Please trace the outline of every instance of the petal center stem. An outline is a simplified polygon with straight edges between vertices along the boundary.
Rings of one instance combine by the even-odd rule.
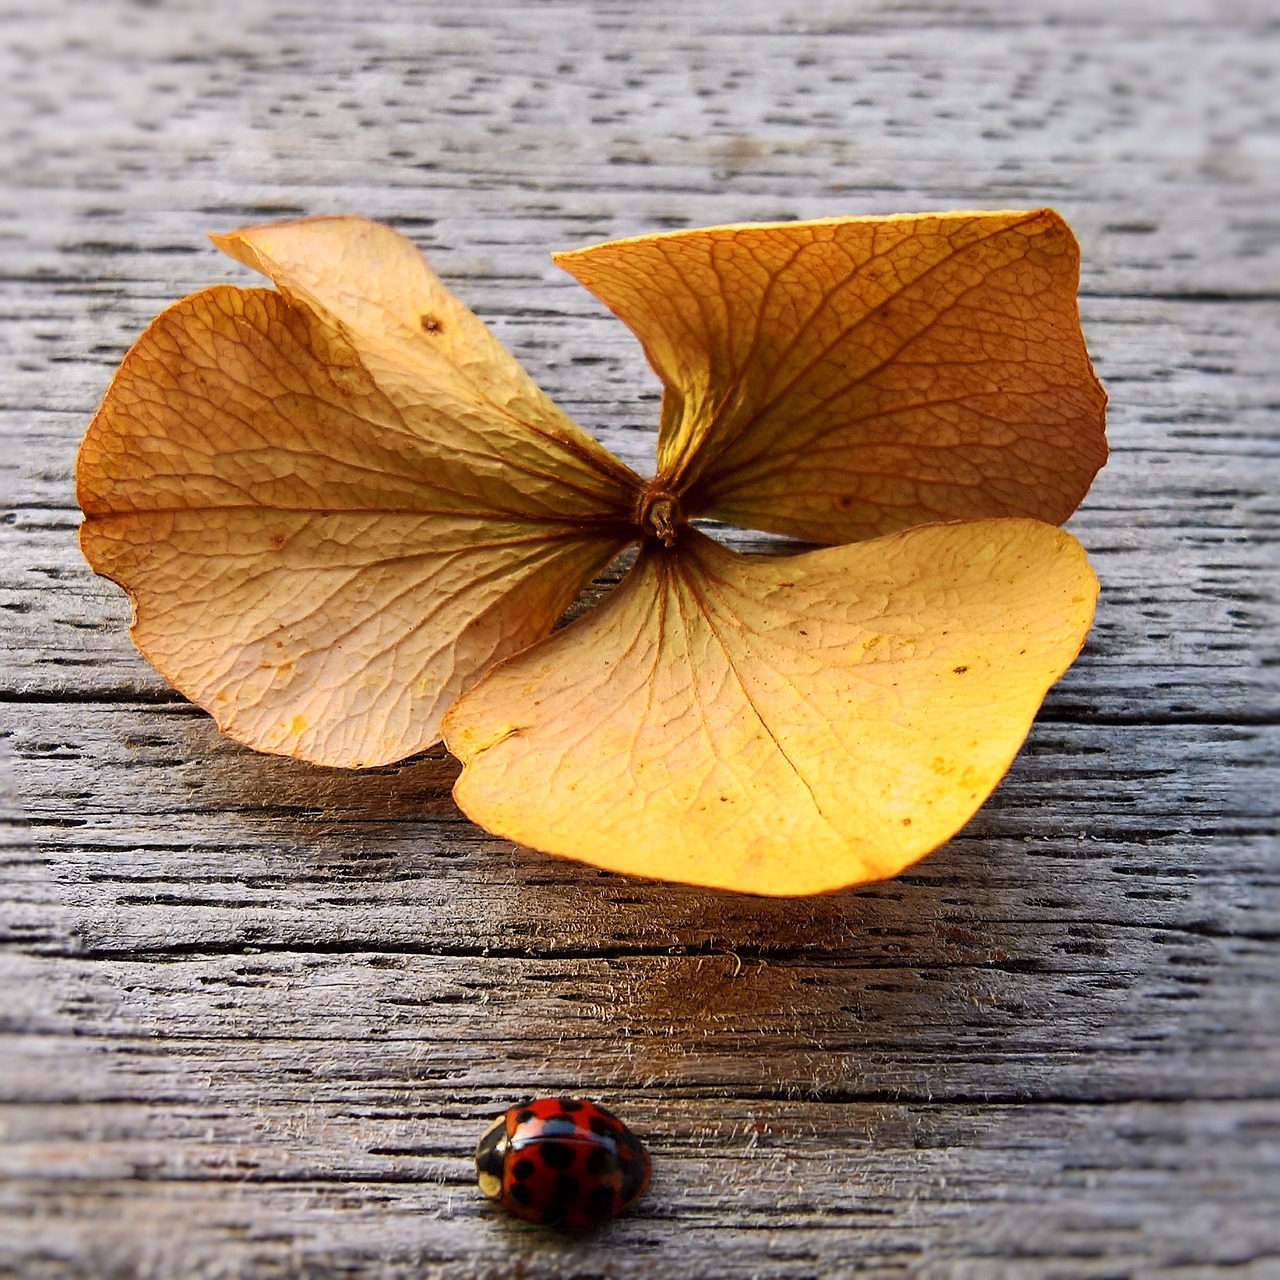
[[[656,537],[667,547],[673,546],[677,538],[678,530],[686,521],[676,496],[664,489],[651,485],[641,495],[637,504],[635,516],[636,522],[646,536]]]

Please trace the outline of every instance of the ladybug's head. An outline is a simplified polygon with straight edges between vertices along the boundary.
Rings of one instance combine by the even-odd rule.
[[[491,1198],[499,1198],[501,1194],[504,1163],[509,1147],[505,1113],[493,1122],[480,1139],[475,1158],[478,1184],[483,1194]]]

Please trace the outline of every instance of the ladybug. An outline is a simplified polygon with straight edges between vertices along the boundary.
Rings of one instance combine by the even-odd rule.
[[[643,1144],[617,1117],[591,1101],[571,1098],[541,1098],[510,1108],[482,1135],[476,1151],[477,1178],[481,1191],[518,1217],[543,1225],[577,1228],[589,1226],[621,1214],[645,1192],[650,1180],[651,1160]]]

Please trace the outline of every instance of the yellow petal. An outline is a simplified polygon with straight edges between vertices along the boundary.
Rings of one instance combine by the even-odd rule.
[[[634,330],[665,387],[659,451],[659,484],[680,498],[685,511],[828,543],[860,539],[921,523],[958,518],[1028,516],[1058,524],[1075,509],[1107,455],[1103,433],[1105,396],[1089,364],[1077,315],[1078,249],[1068,226],[1051,211],[950,213],[723,227],[616,241],[555,257]]]
[[[635,501],[618,468],[596,469],[589,457],[460,384],[433,386],[418,401],[388,396],[347,337],[346,326],[270,291],[220,287],[185,299],[160,315],[128,354],[86,436],[76,467],[84,552],[94,569],[124,585],[134,601],[134,641],[168,680],[214,715],[221,728],[248,746],[331,765],[361,766],[394,760],[433,744],[444,709],[487,665],[545,635],[580,588],[629,538],[618,517]],[[395,367],[396,347],[388,343],[385,360]]]
[[[466,451],[457,460],[478,482],[508,485],[517,466],[522,489],[549,485],[568,494],[572,511],[631,501],[632,472],[556,407],[476,316],[446,290],[412,242],[388,226],[357,217],[336,216],[260,225],[210,237],[225,252],[271,278],[286,297],[330,323],[352,347],[381,392],[397,406],[423,422],[424,434],[432,434],[436,417],[446,418],[449,450]],[[571,502],[575,489],[587,500],[585,506]],[[558,495],[551,508],[564,509]]]
[[[1077,542],[1066,533],[1033,520],[994,520],[922,527],[879,539],[785,558],[743,557],[687,529],[673,553],[649,542],[625,583],[598,609],[493,670],[455,704],[444,721],[445,743],[465,763],[454,797],[472,819],[509,839],[622,872],[764,894],[807,894],[893,875],[949,838],[965,823],[1006,772],[1046,691],[1074,659],[1089,627],[1098,585]]]

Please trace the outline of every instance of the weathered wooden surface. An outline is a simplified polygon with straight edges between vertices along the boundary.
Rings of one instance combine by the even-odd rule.
[[[1280,316],[1280,30],[1267,3],[762,3],[308,5],[29,0],[0,7],[0,342],[2,721],[12,772],[0,806],[0,1275],[35,1276],[817,1277],[852,1273],[941,1277],[1280,1276],[1280,901],[1276,563]],[[654,385],[626,332],[547,262],[546,250],[657,227],[902,209],[1056,204],[1084,241],[1083,319],[1112,403],[1113,460],[1073,522],[1104,582],[1097,627],[995,798],[956,841],[896,882],[810,901],[772,902],[628,881],[512,848],[465,823],[448,800],[454,768],[443,754],[359,776],[316,770],[237,749],[163,685],[128,645],[121,593],[91,576],[76,552],[70,472],[77,439],[120,354],[154,312],[181,293],[246,274],[210,249],[202,232],[292,212],[356,211],[400,224],[566,407],[634,463],[651,450]],[[652,1141],[656,1183],[636,1215],[579,1241],[502,1222],[473,1192],[469,1156],[485,1116],[533,1090],[586,1092],[616,1106]]]

